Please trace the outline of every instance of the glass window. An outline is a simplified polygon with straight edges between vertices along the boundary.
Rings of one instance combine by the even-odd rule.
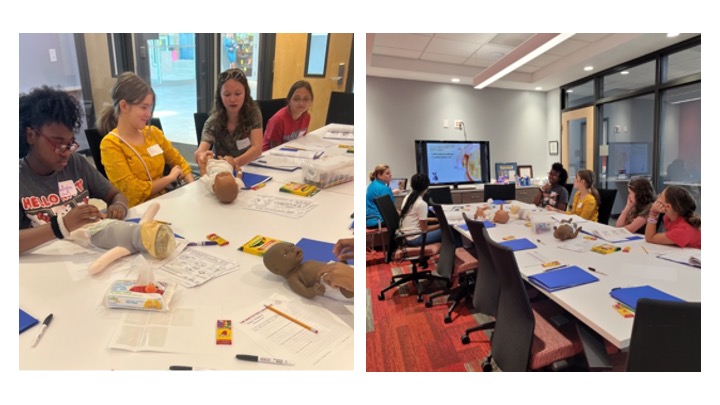
[[[699,82],[690,85],[669,89],[662,94],[660,133],[660,180],[657,192],[662,191],[667,185],[679,185],[688,189],[695,198],[699,213],[700,209],[701,155],[701,86]]]
[[[654,85],[655,81],[655,69],[656,63],[654,60],[646,63],[625,69],[619,72],[607,75],[602,78],[603,97],[627,94],[639,89]]]
[[[571,108],[583,105],[594,101],[595,99],[593,81],[589,79],[589,81],[573,87],[569,88],[565,90],[565,108]]]
[[[219,73],[230,68],[240,68],[245,72],[251,91],[251,95],[253,99],[258,99],[257,94],[258,72],[259,33],[226,33],[220,42],[221,52],[220,64],[221,68]]]
[[[317,76],[324,77],[326,72],[327,50],[328,52],[329,38],[330,34],[326,33],[312,33],[308,35],[308,41],[305,71],[305,76]]]
[[[694,47],[675,53],[669,55],[667,60],[667,73],[664,81],[668,81],[694,74],[701,73],[701,46],[699,45]]]

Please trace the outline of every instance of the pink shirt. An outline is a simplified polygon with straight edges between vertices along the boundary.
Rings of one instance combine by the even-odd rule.
[[[700,229],[695,228],[688,223],[684,217],[679,217],[675,220],[671,222],[666,214],[664,218],[665,235],[673,242],[677,245],[681,247],[701,248],[701,234]]]

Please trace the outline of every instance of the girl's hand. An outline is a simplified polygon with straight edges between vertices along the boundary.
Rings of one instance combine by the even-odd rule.
[[[651,214],[658,215],[665,212],[666,210],[665,205],[659,201],[656,200],[651,207],[650,212]]]

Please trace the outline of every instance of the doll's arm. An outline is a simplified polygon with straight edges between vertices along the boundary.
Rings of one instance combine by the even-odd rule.
[[[88,273],[91,275],[97,274],[103,270],[110,264],[116,260],[132,253],[125,247],[118,246],[113,248],[105,253],[91,264],[88,269]]]
[[[160,207],[158,203],[154,202],[156,203],[151,203],[139,222],[141,224],[152,221],[159,210]]]
[[[321,284],[316,282],[316,283],[309,287],[304,284],[297,273],[287,278],[291,289],[296,293],[306,298],[312,298],[318,295],[323,295],[325,291],[325,287]]]

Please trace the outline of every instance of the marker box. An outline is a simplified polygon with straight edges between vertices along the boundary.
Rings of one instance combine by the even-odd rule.
[[[216,344],[221,345],[232,345],[232,333],[231,320],[218,320],[216,326]]]

